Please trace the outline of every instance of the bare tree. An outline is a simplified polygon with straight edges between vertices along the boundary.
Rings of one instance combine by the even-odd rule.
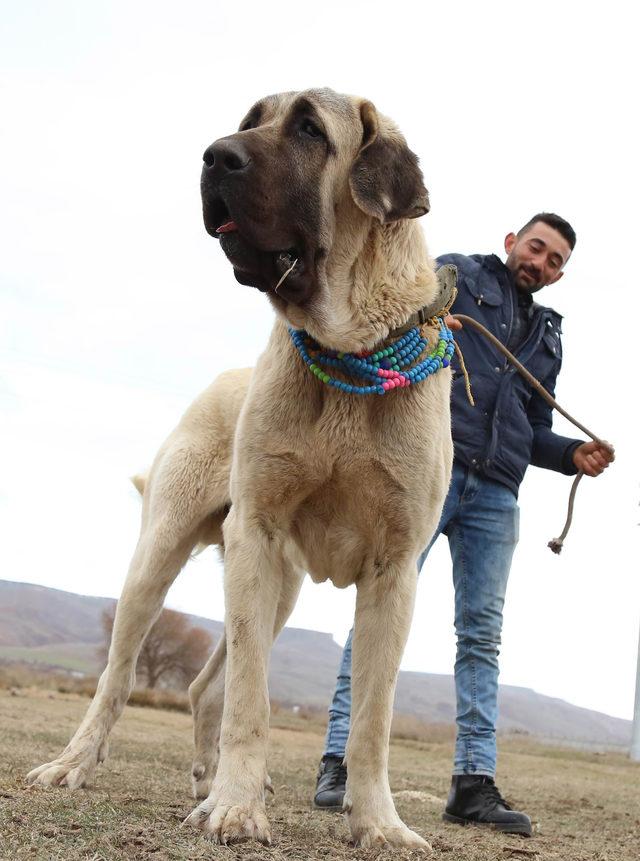
[[[212,649],[212,638],[206,630],[191,625],[184,614],[172,610],[164,609],[150,630],[142,646],[136,667],[138,678],[143,677],[148,688],[155,689],[159,684],[163,687],[186,687],[198,673],[206,661]],[[104,633],[104,643],[99,650],[99,655],[106,664],[111,640],[115,613],[114,609],[104,610],[102,616],[102,625]]]

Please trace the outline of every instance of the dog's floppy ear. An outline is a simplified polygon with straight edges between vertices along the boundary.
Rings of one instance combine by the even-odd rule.
[[[399,133],[386,133],[382,130],[376,109],[370,101],[363,101],[360,107],[363,135],[361,147],[351,169],[349,181],[352,195],[359,208],[384,223],[421,216],[428,212],[430,207],[428,195],[418,163],[418,158],[409,148]]]

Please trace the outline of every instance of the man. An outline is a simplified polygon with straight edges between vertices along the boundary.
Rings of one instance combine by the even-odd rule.
[[[505,831],[531,836],[531,823],[527,814],[510,809],[495,784],[498,662],[503,606],[511,560],[518,538],[518,489],[529,463],[570,475],[582,470],[589,476],[598,476],[614,458],[610,450],[596,443],[562,437],[552,432],[552,410],[481,334],[469,327],[456,334],[472,379],[475,408],[467,400],[464,377],[455,365],[452,392],[453,475],[438,529],[419,561],[420,568],[439,533],[447,535],[453,564],[455,596],[457,733],[452,783],[443,819],[449,822],[483,824]],[[458,270],[458,295],[452,311],[474,317],[514,353],[552,395],[561,365],[560,314],[533,301],[533,293],[560,280],[577,240],[570,223],[552,213],[538,213],[517,234],[509,233],[505,240],[506,264],[494,255],[446,255],[438,259],[439,264],[454,263]],[[351,707],[351,633],[343,653],[314,800],[316,807],[340,808],[344,797],[347,769],[344,761]]]

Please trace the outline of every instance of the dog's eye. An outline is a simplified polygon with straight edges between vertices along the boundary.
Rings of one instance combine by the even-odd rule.
[[[301,124],[300,129],[301,132],[309,137],[316,139],[325,137],[322,131],[314,122],[309,119],[305,119]]]

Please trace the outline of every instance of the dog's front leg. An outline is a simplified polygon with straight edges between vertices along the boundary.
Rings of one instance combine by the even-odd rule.
[[[415,563],[399,567],[390,564],[382,573],[371,574],[358,582],[352,658],[352,721],[347,750],[348,777],[345,805],[352,837],[356,845],[367,847],[388,844],[413,848],[430,848],[428,843],[404,824],[396,812],[388,782],[388,761],[389,739],[396,679],[412,616],[416,582]]]
[[[278,539],[241,515],[235,505],[225,523],[225,581],[227,657],[225,697],[220,738],[220,758],[210,794],[185,821],[204,830],[217,842],[224,844],[251,837],[263,843],[270,843],[270,829],[265,806],[265,788],[268,782],[266,761],[268,737],[269,705],[267,682],[268,661],[284,573],[287,569]]]

